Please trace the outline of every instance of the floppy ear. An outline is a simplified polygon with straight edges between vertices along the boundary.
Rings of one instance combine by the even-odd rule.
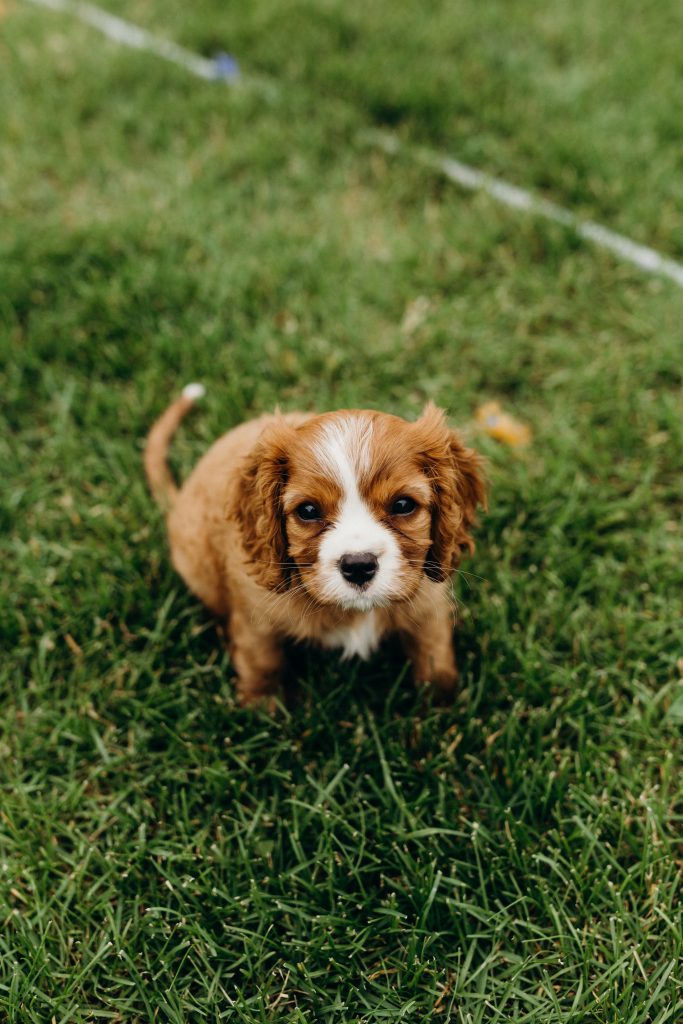
[[[433,580],[445,580],[458,565],[463,552],[474,553],[474,542],[471,531],[476,524],[476,513],[479,506],[486,508],[486,488],[483,472],[483,460],[475,451],[464,446],[459,435],[446,425],[444,411],[429,403],[415,426],[424,467],[432,485],[434,500],[432,515],[432,544],[425,563],[425,572]]]
[[[282,493],[287,480],[288,464],[288,442],[291,432],[283,423],[266,429],[247,459],[241,471],[233,504],[229,512],[240,524],[244,547],[251,560],[248,569],[260,584],[272,590],[288,581],[287,553],[288,549],[284,515],[282,509]]]

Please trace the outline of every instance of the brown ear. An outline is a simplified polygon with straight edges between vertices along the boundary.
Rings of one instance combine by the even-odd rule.
[[[244,548],[250,559],[249,570],[256,580],[270,590],[287,583],[289,576],[287,557],[288,550],[284,516],[282,510],[282,493],[287,480],[288,452],[291,431],[281,424],[266,429],[247,459],[242,469],[233,504],[229,511],[240,524]]]
[[[479,506],[486,508],[486,488],[483,472],[483,460],[475,451],[464,446],[459,435],[446,425],[444,411],[429,403],[415,426],[426,472],[432,483],[434,502],[432,514],[432,544],[425,563],[425,572],[432,580],[445,580],[458,565],[464,550],[471,554],[474,550],[474,541],[470,531],[476,524],[476,513]]]

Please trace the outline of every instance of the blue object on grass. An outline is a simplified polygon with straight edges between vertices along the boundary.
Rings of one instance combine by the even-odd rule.
[[[236,59],[228,53],[220,52],[214,58],[214,66],[216,78],[226,80],[232,80],[237,79],[240,75],[239,65]]]

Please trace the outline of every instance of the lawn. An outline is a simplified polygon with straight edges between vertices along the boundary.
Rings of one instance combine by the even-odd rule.
[[[369,144],[366,129],[381,127],[466,160],[683,260],[683,13],[679,3],[452,2],[304,0],[111,2],[110,9],[200,53],[235,52],[245,75],[236,87],[202,81],[155,57],[118,46],[72,17],[15,0],[0,3],[0,334],[2,402],[0,532],[0,1020],[9,1024],[113,1024],[456,1022],[460,1024],[675,1024],[683,1018],[682,830],[683,614],[683,296],[679,289],[585,244],[570,231],[463,191],[403,155],[392,159]],[[487,457],[492,499],[473,556],[455,582],[463,688],[452,708],[423,707],[391,646],[368,664],[341,663],[328,653],[298,651],[299,702],[275,719],[236,708],[229,664],[212,621],[171,571],[161,517],[146,491],[140,464],[144,435],[155,416],[188,380],[203,380],[209,393],[174,441],[173,466],[180,476],[221,431],[268,408],[373,406],[413,418],[429,398],[444,406]],[[513,452],[473,430],[474,409],[495,398],[534,429],[529,448]]]

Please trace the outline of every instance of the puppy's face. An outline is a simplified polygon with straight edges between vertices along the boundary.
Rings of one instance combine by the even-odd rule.
[[[472,546],[469,530],[484,493],[478,456],[463,447],[457,435],[446,427],[441,411],[429,406],[417,424],[371,411],[345,411],[318,416],[295,428],[285,423],[267,431],[244,475],[239,511],[247,549],[253,551],[255,575],[268,587],[284,590],[296,581],[317,604],[364,611],[411,598],[425,578],[445,580],[458,562],[461,549]]]

